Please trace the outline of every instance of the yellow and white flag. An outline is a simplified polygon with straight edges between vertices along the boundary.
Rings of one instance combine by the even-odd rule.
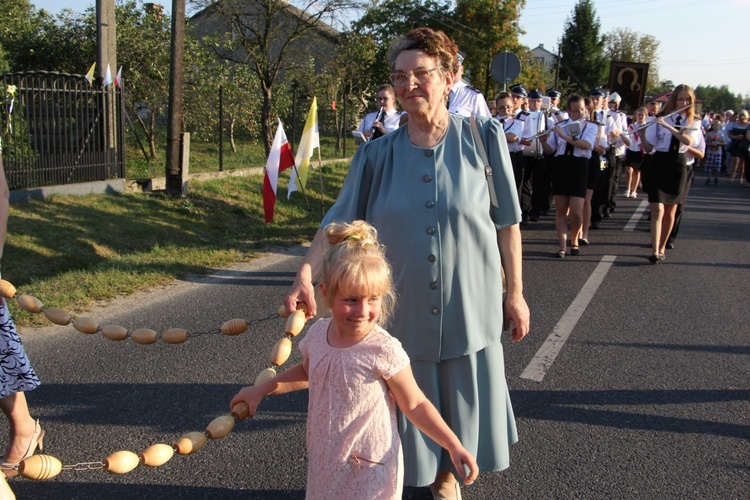
[[[94,80],[94,75],[96,64],[96,62],[94,62],[87,73],[84,78],[86,79],[89,85],[92,85]]]
[[[314,149],[320,147],[319,138],[317,114],[317,104],[316,97],[314,97],[308,114],[306,120],[303,132],[295,159],[296,171],[292,173],[288,189],[288,198],[290,198],[291,193],[298,190],[298,182],[301,187],[306,187],[310,162]],[[298,172],[299,178],[296,177]]]

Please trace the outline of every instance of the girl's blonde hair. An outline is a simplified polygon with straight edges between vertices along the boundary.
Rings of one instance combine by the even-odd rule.
[[[637,121],[636,116],[640,111],[647,119],[648,117],[648,109],[644,106],[637,108],[633,113],[633,121]]]
[[[393,282],[391,268],[385,257],[385,247],[378,242],[376,229],[365,221],[355,221],[350,224],[346,223],[331,223],[324,229],[330,247],[324,255],[321,281],[326,287],[325,303],[330,310],[337,292],[350,296],[354,293],[364,293],[368,295],[376,295],[381,297],[381,313],[377,323],[385,324],[393,312],[396,297]]]

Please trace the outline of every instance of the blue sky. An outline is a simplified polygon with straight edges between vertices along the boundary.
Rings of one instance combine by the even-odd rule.
[[[593,0],[601,26],[601,34],[616,28],[629,28],[637,32],[654,36],[661,43],[658,63],[660,78],[672,80],[676,84],[728,86],[731,92],[746,95],[750,100],[750,53],[747,49],[747,21],[750,17],[750,0]],[[528,0],[521,18],[521,24],[526,33],[520,40],[531,49],[542,43],[546,49],[555,52],[566,20],[572,12],[577,0]],[[66,7],[78,12],[84,11],[87,6],[95,4],[93,0],[30,0],[35,6],[55,13]],[[168,12],[173,2],[162,2]]]

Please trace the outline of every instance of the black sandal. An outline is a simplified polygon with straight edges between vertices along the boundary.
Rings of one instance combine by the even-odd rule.
[[[580,254],[580,250],[578,245],[571,245],[570,254],[573,256],[577,256]]]

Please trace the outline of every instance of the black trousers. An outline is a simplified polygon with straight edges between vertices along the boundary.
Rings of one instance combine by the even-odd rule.
[[[619,186],[619,182],[621,177],[625,162],[625,158],[624,154],[619,156],[615,156],[614,167],[611,177],[609,187],[610,185],[610,196],[608,202],[608,206],[612,211],[616,206],[616,197]]]
[[[682,216],[684,209],[684,203],[677,205],[673,227],[668,238],[668,242],[671,243],[676,239],[679,232]],[[685,190],[685,204],[687,201],[687,197],[689,194],[690,188],[693,186],[695,177],[695,162],[689,167],[687,183]]]
[[[544,170],[545,162],[543,156],[524,156],[524,171],[523,180],[521,188],[521,203],[522,215],[540,215],[541,209],[538,214],[533,211],[533,192],[535,181],[533,180],[536,176],[542,183],[544,179]]]
[[[598,222],[603,219],[605,210],[610,208],[609,202],[616,160],[614,152],[614,148],[609,148],[604,154],[607,160],[607,167],[602,171],[594,191],[591,202],[592,208],[591,220]]]

